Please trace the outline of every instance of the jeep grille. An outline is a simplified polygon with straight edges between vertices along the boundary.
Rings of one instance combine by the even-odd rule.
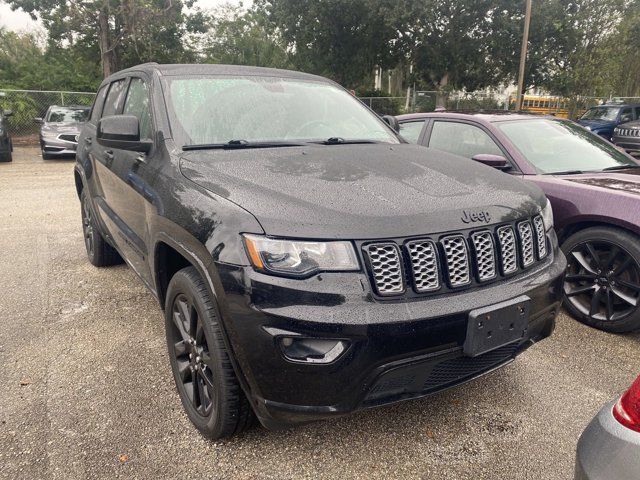
[[[421,238],[403,242],[388,241],[364,244],[363,250],[375,291],[379,296],[391,296],[404,294],[408,287],[418,294],[433,293],[445,287],[456,289],[475,283],[485,283],[515,273],[519,270],[530,267],[548,255],[548,246],[544,223],[541,216],[537,215],[530,220],[521,221],[515,224],[502,225],[495,229],[488,228],[477,231],[444,235],[438,239],[432,238]]]

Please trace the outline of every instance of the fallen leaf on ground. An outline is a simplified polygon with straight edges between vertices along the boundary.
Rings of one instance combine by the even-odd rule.
[[[120,463],[127,463],[125,462],[129,461],[129,456],[125,454],[122,454],[118,456]]]
[[[32,383],[30,379],[28,378],[24,378],[20,380],[20,386],[26,386],[31,384]]]

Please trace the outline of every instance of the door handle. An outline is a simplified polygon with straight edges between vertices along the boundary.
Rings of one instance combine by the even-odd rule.
[[[112,150],[107,150],[104,152],[105,160],[105,164],[107,168],[110,168],[113,162],[114,158],[114,154]]]
[[[86,137],[85,136],[84,141],[87,144],[91,144],[92,142],[92,141],[91,137]]]

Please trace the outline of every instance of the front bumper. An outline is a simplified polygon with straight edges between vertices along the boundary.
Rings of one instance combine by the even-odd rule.
[[[60,139],[56,137],[53,138],[49,137],[41,137],[40,142],[43,153],[50,156],[75,156],[76,153],[77,143]]]
[[[554,240],[554,254],[535,268],[507,280],[476,289],[403,301],[376,301],[371,294],[367,276],[363,273],[324,273],[305,280],[295,280],[264,275],[245,267],[217,266],[225,292],[224,324],[244,387],[257,415],[264,426],[272,428],[346,414],[357,410],[423,396],[467,381],[508,363],[528,347],[552,333],[560,306],[560,294],[566,261]],[[531,300],[531,312],[527,332],[523,340],[474,358],[465,357],[462,352],[470,311],[509,300],[526,294]],[[338,358],[327,364],[294,362],[283,355],[282,338],[294,336],[339,340],[349,346]]]
[[[628,480],[640,478],[640,434],[620,425],[613,416],[612,410],[615,402],[611,402],[604,407],[590,423],[579,439],[577,449],[575,471],[575,480]]]

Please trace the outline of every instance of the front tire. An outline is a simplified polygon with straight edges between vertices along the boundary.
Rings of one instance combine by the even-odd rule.
[[[573,234],[562,244],[562,249],[566,256],[568,263],[563,292],[564,305],[571,314],[581,322],[592,327],[610,332],[619,333],[628,332],[640,329],[640,243],[637,237],[625,231],[610,227],[592,227]]]
[[[252,423],[253,413],[236,377],[225,345],[217,311],[204,282],[194,267],[188,267],[179,271],[172,277],[167,292],[165,308],[165,322],[169,357],[178,392],[188,418],[204,436],[214,440],[234,435],[244,430]]]
[[[119,264],[123,262],[122,258],[116,250],[104,239],[97,226],[86,190],[83,190],[81,194],[81,209],[83,233],[86,251],[90,263],[98,267],[104,267]]]

